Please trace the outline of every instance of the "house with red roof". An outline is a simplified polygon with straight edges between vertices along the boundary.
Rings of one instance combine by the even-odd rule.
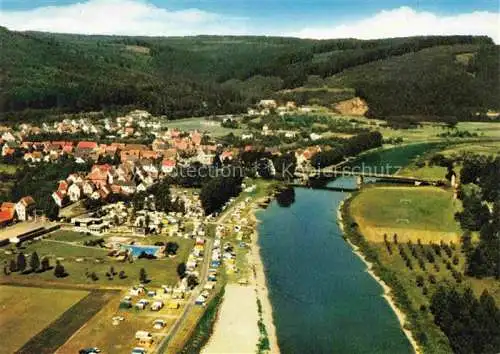
[[[64,204],[65,195],[58,191],[56,191],[52,193],[52,197],[55,203],[60,207],[62,207]]]
[[[98,146],[99,145],[95,142],[89,141],[80,141],[77,145],[77,149],[81,149],[92,150],[96,149]]]
[[[6,226],[7,225],[14,221],[15,213],[16,212],[15,203],[7,202],[3,202],[0,206],[0,227]]]
[[[162,161],[162,164],[161,169],[163,173],[172,173],[176,166],[176,162],[177,161],[173,160],[166,159]]]

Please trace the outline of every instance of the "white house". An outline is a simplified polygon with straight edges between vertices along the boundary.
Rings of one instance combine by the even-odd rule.
[[[82,185],[83,193],[84,195],[89,196],[94,192],[94,185],[89,181],[85,181]]]
[[[57,191],[52,193],[52,197],[55,203],[60,207],[62,207],[64,202],[64,195],[59,191]]]
[[[264,108],[276,108],[277,106],[277,104],[275,100],[271,99],[264,99],[259,101],[258,106]]]
[[[8,131],[4,133],[3,133],[1,137],[3,141],[12,142],[16,141],[16,139],[14,135],[10,132]]]
[[[18,218],[18,219],[23,221],[29,219],[34,215],[36,204],[34,200],[31,196],[27,196],[22,198],[21,198],[17,204],[16,205],[16,210]]]
[[[75,183],[74,183],[68,188],[68,192],[69,198],[72,202],[74,202],[78,201],[81,197],[82,191],[79,185]]]

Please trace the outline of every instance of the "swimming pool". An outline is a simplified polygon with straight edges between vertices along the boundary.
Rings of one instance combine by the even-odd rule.
[[[143,252],[150,255],[154,255],[156,256],[160,248],[159,246],[149,246],[129,245],[122,245],[123,248],[131,251],[133,257],[137,257]]]

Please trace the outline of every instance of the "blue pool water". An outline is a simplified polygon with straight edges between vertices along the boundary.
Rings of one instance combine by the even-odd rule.
[[[128,245],[123,245],[123,248],[127,249],[131,251],[133,257],[138,257],[143,251],[147,254],[154,255],[159,251],[160,247],[158,246],[148,246]]]

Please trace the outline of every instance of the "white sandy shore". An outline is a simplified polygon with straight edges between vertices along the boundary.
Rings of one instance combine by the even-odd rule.
[[[397,306],[392,295],[392,291],[390,287],[379,277],[374,273],[373,269],[373,264],[366,259],[359,249],[359,247],[355,245],[346,238],[347,243],[353,248],[353,253],[357,255],[365,264],[367,268],[367,272],[380,284],[384,291],[383,296],[390,306],[396,315],[400,324],[402,330],[408,339],[414,350],[416,354],[421,354],[422,352],[411,331],[405,328],[406,320],[406,316]],[[344,226],[341,214],[341,210],[345,201],[342,201],[339,206],[337,213],[337,217],[339,226],[342,231],[344,231]]]
[[[260,254],[260,248],[258,244],[258,234],[256,230],[252,238],[252,258],[253,258],[255,289],[257,297],[260,301],[262,309],[262,320],[266,328],[270,346],[270,353],[276,354],[280,353],[277,339],[276,330],[273,320],[272,311],[272,306],[269,297],[264,268]]]
[[[227,284],[224,296],[212,336],[201,352],[208,354],[215,353],[219,354],[234,353],[244,354],[256,352],[260,334],[257,324],[260,318],[258,313],[257,298],[260,302],[262,310],[262,320],[265,326],[268,336],[270,348],[269,353],[276,354],[280,353],[277,340],[276,331],[273,321],[271,304],[269,299],[264,269],[260,256],[260,250],[258,244],[258,234],[256,229],[252,235],[251,251],[248,260],[253,272],[253,279],[249,279],[249,285]],[[249,217],[253,225],[257,224],[253,209]]]
[[[235,284],[228,284],[225,288],[224,298],[219,311],[218,317],[213,334],[208,343],[201,352],[206,353],[220,354],[227,353],[255,353],[257,344],[259,339],[259,333],[257,325],[258,319],[258,312],[254,289],[250,286],[242,286]]]

